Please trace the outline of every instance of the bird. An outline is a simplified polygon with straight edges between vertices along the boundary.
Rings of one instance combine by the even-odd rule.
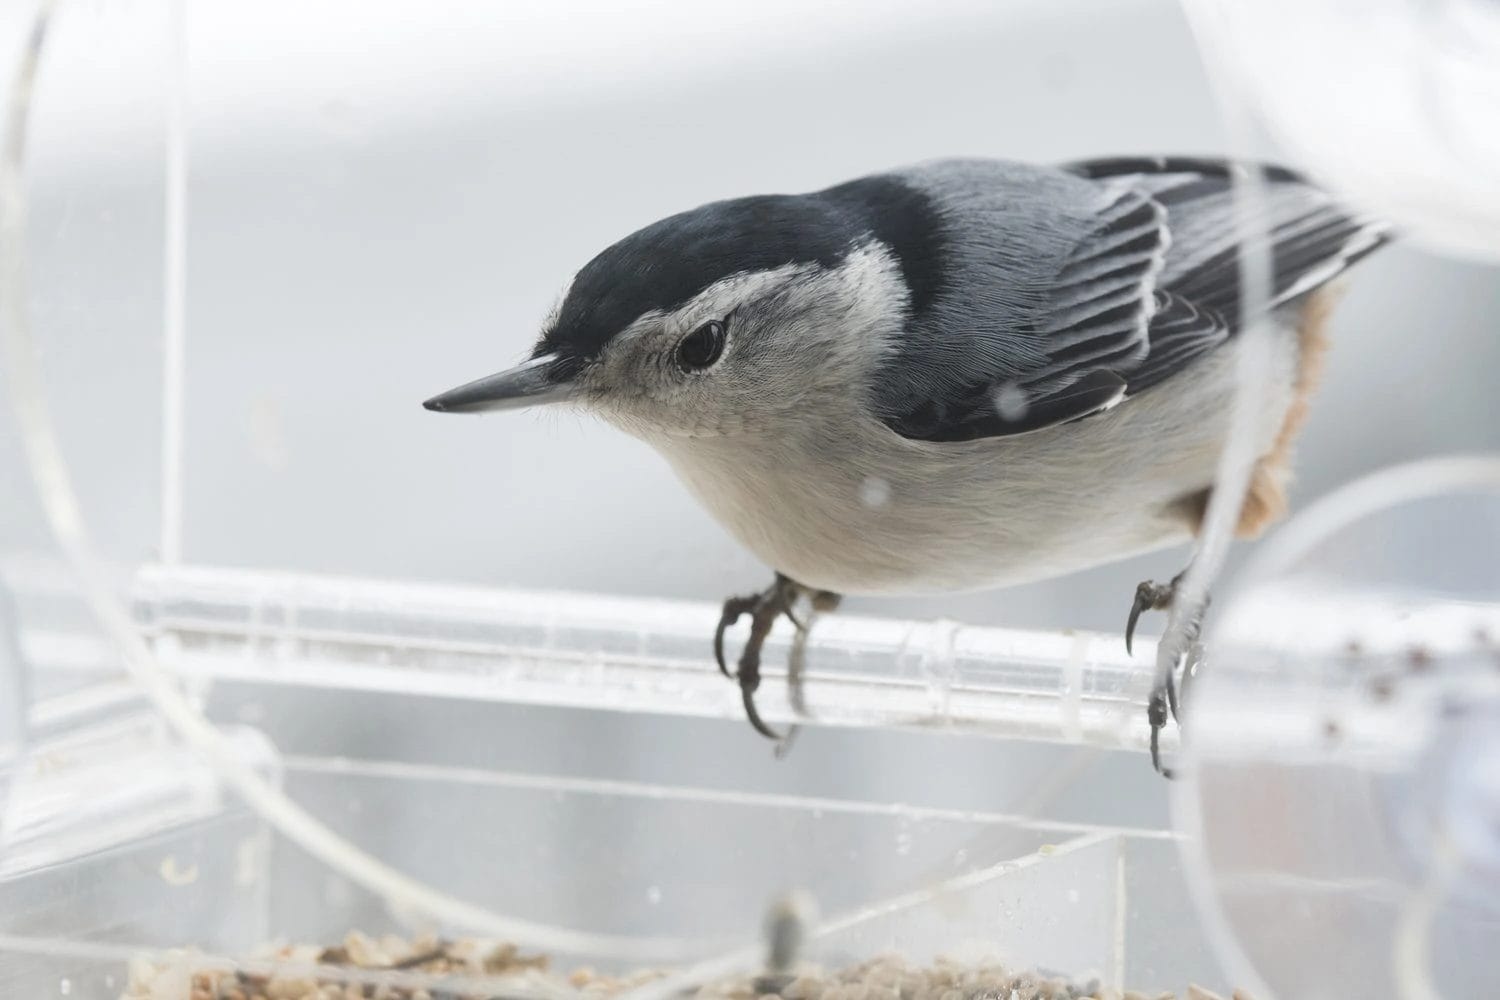
[[[1273,376],[1256,418],[1258,457],[1236,530],[1253,536],[1284,513],[1293,449],[1326,352],[1326,323],[1345,271],[1391,238],[1387,223],[1352,209],[1288,167],[1208,157],[1122,156],[1057,164],[979,158],[941,159],[880,172],[808,193],[757,195],[713,202],[648,224],[594,255],[566,284],[526,361],[425,400],[429,411],[471,412],[571,402],[655,447],[688,490],[735,539],[775,571],[765,591],[726,600],[712,644],[720,670],[737,680],[750,725],[772,739],[780,738],[755,709],[763,642],[783,614],[804,638],[813,614],[834,609],[842,595],[908,595],[982,590],[1050,578],[1192,540],[1201,527],[1229,423],[1243,330],[1268,319]],[[1271,295],[1260,316],[1243,313],[1240,256],[1249,232],[1269,254]],[[1168,583],[1144,582],[1136,589],[1124,630],[1127,650],[1142,612],[1170,609],[1181,574]],[[1170,673],[1155,684],[1149,704],[1153,766],[1164,774],[1156,739],[1176,700]],[[752,626],[733,673],[724,660],[725,630],[747,614]],[[1233,187],[1254,172],[1259,181],[1252,226],[1242,226]]]

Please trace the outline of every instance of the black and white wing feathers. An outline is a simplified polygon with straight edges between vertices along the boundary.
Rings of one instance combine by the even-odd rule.
[[[1017,434],[1097,413],[1158,385],[1233,337],[1241,327],[1240,242],[1233,188],[1239,166],[1221,161],[1179,158],[1094,160],[1053,170],[998,163],[987,173],[975,163],[936,164],[915,177],[940,199],[956,200],[954,250],[962,284],[1010,283],[992,296],[994,323],[972,322],[959,335],[973,345],[968,367],[951,365],[936,372],[898,354],[894,366],[910,361],[924,381],[895,369],[887,375],[885,422],[908,437],[945,442]],[[1323,192],[1287,170],[1266,168],[1256,228],[1269,233],[1274,307],[1290,303],[1332,279],[1387,238],[1383,224],[1349,213]],[[954,331],[965,306],[949,288],[950,301],[938,301],[916,322],[928,324],[905,354],[935,343],[951,363]],[[1027,240],[1016,229],[1031,229],[1032,257],[1016,252]],[[1001,237],[958,231],[983,226],[1006,231]]]

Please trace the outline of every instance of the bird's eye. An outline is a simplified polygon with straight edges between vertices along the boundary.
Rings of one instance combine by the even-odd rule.
[[[699,371],[707,368],[716,362],[722,353],[726,338],[725,324],[717,319],[703,324],[683,339],[676,348],[676,361],[679,368],[685,372]]]

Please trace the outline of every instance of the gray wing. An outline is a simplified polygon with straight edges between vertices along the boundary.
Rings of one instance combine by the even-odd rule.
[[[1101,412],[1159,384],[1232,337],[1241,328],[1239,251],[1231,189],[1236,167],[1221,161],[1178,158],[1093,160],[1056,169],[992,161],[948,161],[910,171],[906,180],[932,198],[946,221],[942,250],[952,280],[913,320],[910,335],[879,373],[876,396],[887,424],[907,437],[944,442],[1016,434]],[[1275,307],[1315,290],[1384,241],[1384,225],[1350,214],[1322,192],[1287,170],[1269,168],[1260,224],[1270,234]]]

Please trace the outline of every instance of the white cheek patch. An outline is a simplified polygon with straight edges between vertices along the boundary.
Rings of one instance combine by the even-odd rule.
[[[718,433],[774,419],[775,400],[785,401],[785,411],[805,411],[805,399],[848,395],[895,350],[902,336],[909,304],[909,293],[892,250],[873,239],[851,250],[838,265],[790,264],[767,271],[743,273],[724,278],[668,314],[656,309],[643,314],[608,342],[588,379],[598,388],[602,405],[643,426],[656,426],[669,433]],[[672,367],[673,353],[681,339],[707,321],[728,318],[739,310],[739,318],[729,321],[728,344],[711,378],[682,378]]]
[[[860,378],[896,348],[903,328],[910,298],[893,252],[885,245],[873,239],[849,253],[837,267],[825,270],[787,290],[786,312],[801,326],[794,335],[804,343],[819,344],[829,362],[848,367],[848,374]]]

